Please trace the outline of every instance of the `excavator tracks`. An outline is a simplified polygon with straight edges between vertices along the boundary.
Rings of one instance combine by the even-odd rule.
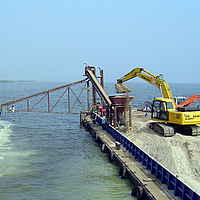
[[[175,125],[175,127],[162,123],[158,122],[152,122],[150,123],[149,124],[149,128],[159,133],[160,134],[161,134],[165,137],[169,137],[174,135],[176,132],[179,133],[183,134],[184,135],[196,136],[200,135],[200,125],[195,125],[183,126],[179,126]]]
[[[156,122],[153,122],[149,123],[149,128],[159,133],[160,134],[161,134],[165,137],[169,137],[174,135],[175,133],[175,131],[173,127],[171,126],[169,126],[163,123]]]
[[[192,131],[192,136],[195,136],[200,135],[200,126],[199,125],[195,125],[191,127]]]
[[[198,125],[190,125],[188,126],[184,126],[180,132],[181,133],[185,135],[197,136],[200,135],[200,126]],[[178,130],[177,132],[179,132]]]

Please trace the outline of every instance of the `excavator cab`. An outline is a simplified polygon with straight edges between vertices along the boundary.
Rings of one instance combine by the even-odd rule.
[[[173,110],[175,109],[171,100],[170,99],[160,98],[158,99],[154,99],[152,106],[152,111],[151,118],[155,120],[159,120],[159,121],[161,120],[166,122],[169,121],[169,110]]]

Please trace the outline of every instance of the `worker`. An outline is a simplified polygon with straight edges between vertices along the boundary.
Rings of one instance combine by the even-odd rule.
[[[11,106],[13,107],[8,110],[13,112],[13,121],[15,121],[14,116],[15,109],[14,105]]]
[[[143,110],[143,112],[146,112],[145,116],[146,114],[147,116],[147,112],[151,112],[151,108],[147,106],[147,108],[146,106]]]
[[[96,112],[94,113],[93,124],[96,124],[97,117],[97,113]]]
[[[11,110],[14,114],[15,108],[13,104],[12,106],[9,110],[10,112]]]
[[[102,119],[102,124],[103,130],[105,130],[106,122],[106,117],[104,115]]]
[[[12,111],[14,114],[15,109],[14,105],[12,105]]]

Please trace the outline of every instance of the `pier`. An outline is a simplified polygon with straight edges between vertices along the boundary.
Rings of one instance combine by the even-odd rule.
[[[88,129],[95,139],[96,142],[100,142],[103,151],[107,150],[109,157],[108,156],[109,161],[115,160],[120,166],[119,176],[123,178],[130,178],[135,185],[132,191],[133,196],[137,195],[139,199],[165,199],[200,200],[199,194],[193,190],[167,169],[127,138],[119,131],[126,131],[131,125],[131,107],[129,104],[131,97],[127,96],[108,96],[104,91],[103,86],[97,81],[94,68],[87,66],[85,72],[92,84],[94,89],[93,96],[93,107],[96,107],[96,102],[94,101],[96,98],[95,92],[97,91],[103,103],[103,107],[107,108],[105,112],[97,106],[97,113],[93,112],[91,116],[86,115],[81,121],[84,127]],[[129,110],[129,121],[125,120],[127,115],[126,110]],[[106,115],[107,124],[105,125],[103,119]],[[118,130],[115,128],[118,124]],[[95,125],[97,121],[99,125]],[[136,164],[138,161],[140,165]]]
[[[94,138],[94,141],[99,143],[101,150],[108,153],[108,159],[110,162],[115,161],[119,166],[119,177],[124,178],[130,178],[134,185],[133,189],[131,193],[135,197],[137,194],[138,199],[167,199],[176,200],[183,199],[199,200],[200,196],[188,186],[183,183],[179,178],[174,175],[158,162],[141,149],[135,145],[110,125],[106,125],[105,129],[103,129],[102,124],[102,118],[98,116],[96,119],[96,124],[94,121],[95,116],[89,114],[82,118],[82,125],[91,133]]]
[[[162,188],[157,185],[159,184],[155,181],[155,177],[152,177],[148,175],[143,171],[145,170],[141,170],[141,166],[137,165],[134,160],[134,156],[133,156],[126,151],[126,147],[125,149],[122,144],[117,141],[105,130],[97,123],[92,123],[94,122],[92,116],[88,115],[87,115],[82,122],[82,125],[91,133],[94,138],[95,142],[98,142],[100,145],[101,151],[106,152],[107,152],[109,162],[116,162],[119,166],[119,177],[125,179],[123,178],[128,178],[132,181],[134,186],[132,191],[132,195],[134,196],[138,196],[138,199],[147,199],[151,200],[156,199],[160,199],[164,200],[171,199],[179,199],[174,197],[171,193],[166,194],[166,188],[162,187]]]

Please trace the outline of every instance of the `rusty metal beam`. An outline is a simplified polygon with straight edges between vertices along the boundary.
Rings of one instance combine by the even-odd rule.
[[[79,102],[85,111],[86,111],[86,110],[83,105],[79,99],[79,98],[82,93],[84,88],[82,89],[78,97],[76,95],[72,89],[70,87],[70,89],[76,98],[76,101],[75,101],[73,106],[70,112],[72,112],[73,109],[77,101],[79,101]],[[84,87],[85,87],[85,86],[84,85]]]
[[[36,103],[35,104],[29,111],[32,111],[34,107],[40,103],[47,95],[47,93]]]
[[[69,88],[67,88],[60,97],[56,103],[55,103],[50,112],[52,112],[52,111],[59,102]]]
[[[70,91],[68,87],[68,111],[70,114]]]
[[[72,83],[58,87],[45,91],[41,92],[31,95],[21,98],[11,101],[4,103],[1,104],[1,108],[6,105],[8,106],[12,104],[18,103],[22,101],[36,97],[47,94],[48,91],[49,93],[57,90],[60,90],[67,87],[72,86],[77,84],[82,83],[87,80],[87,78],[73,83]]]
[[[27,101],[26,103],[27,107],[26,110],[14,110],[17,112],[32,112],[49,113],[55,113],[70,114],[74,114],[72,111],[78,101],[81,105],[85,111],[87,111],[86,110],[83,105],[79,99],[81,94],[85,88],[86,82],[80,93],[78,97],[77,97],[75,93],[70,87],[75,85],[80,84],[84,82],[89,79],[86,78],[86,79],[62,86],[58,87],[48,90],[31,95],[21,98],[1,104],[1,111],[4,106],[6,106],[8,111],[9,107],[9,105],[12,104],[21,103],[19,102]],[[67,91],[68,91],[68,112],[52,112],[55,107],[56,106]],[[51,110],[50,103],[50,92],[52,92],[66,88],[67,86],[67,88],[60,97],[57,101],[53,106]],[[33,110],[47,95],[47,111],[37,111]],[[76,99],[76,100],[71,110],[70,109],[70,88],[74,95]],[[39,99],[30,109],[30,99],[38,97],[38,96],[42,96],[41,99]]]
[[[47,92],[48,100],[48,112],[50,112],[50,100],[49,91]]]
[[[50,113],[63,114],[80,114],[80,112],[76,113],[62,112],[53,112],[49,111],[51,112],[45,111],[29,111],[29,112],[38,113]],[[14,110],[17,112],[27,112],[26,110]]]
[[[90,109],[90,97],[89,84],[89,79],[87,82],[87,98],[88,110]]]
[[[29,99],[27,99],[27,111],[29,111]]]

